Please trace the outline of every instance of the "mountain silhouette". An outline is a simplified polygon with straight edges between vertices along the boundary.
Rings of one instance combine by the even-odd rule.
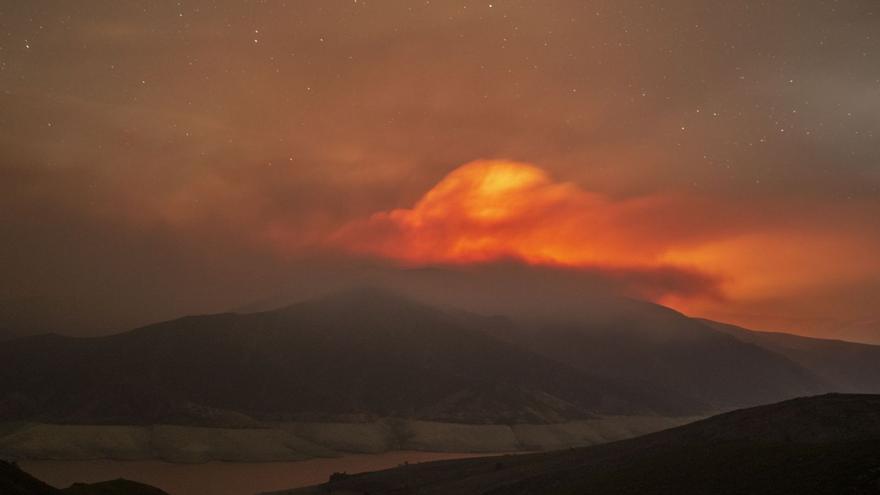
[[[356,289],[262,313],[195,316],[157,324],[109,337],[75,338],[51,335],[14,340],[0,348],[0,418],[38,420],[47,422],[249,424],[255,420],[273,420],[384,417],[405,417],[460,422],[553,422],[590,417],[595,413],[679,413],[685,409],[677,402],[624,382],[597,377],[498,339],[479,327],[481,319],[462,317],[386,291]]]
[[[658,305],[628,300],[616,301],[614,309],[565,320],[516,321],[504,316],[486,316],[429,304],[388,290],[367,288],[339,292],[273,310],[245,314],[229,313],[185,317],[106,337],[80,338],[49,335],[12,339],[0,347],[0,419],[44,422],[142,424],[164,423],[227,426],[254,426],[266,421],[358,421],[387,417],[470,423],[554,423],[606,415],[700,415],[829,391],[878,392],[880,370],[867,364],[855,371],[839,368],[840,356],[831,351],[788,352],[763,337],[750,340]],[[875,352],[874,346],[847,345],[851,355]]]

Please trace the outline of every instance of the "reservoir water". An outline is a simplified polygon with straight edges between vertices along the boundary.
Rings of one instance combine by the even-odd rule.
[[[263,492],[313,485],[326,481],[333,472],[346,472],[350,474],[391,468],[407,462],[413,463],[482,456],[487,454],[417,452],[413,451],[398,451],[379,454],[351,454],[335,458],[288,462],[254,463],[235,463],[215,462],[200,464],[181,464],[158,461],[119,461],[105,460],[83,461],[20,461],[19,466],[28,473],[58,488],[65,488],[76,482],[90,483],[119,478],[124,478],[152,485],[162,489],[172,495],[252,495]]]

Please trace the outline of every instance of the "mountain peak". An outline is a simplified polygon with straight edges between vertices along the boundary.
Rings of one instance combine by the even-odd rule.
[[[416,304],[423,305],[410,297],[391,288],[379,286],[363,285],[365,286],[356,286],[329,293],[316,300],[323,302],[352,304],[350,303],[370,304]]]

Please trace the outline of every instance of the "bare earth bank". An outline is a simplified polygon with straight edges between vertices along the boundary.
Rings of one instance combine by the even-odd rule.
[[[165,425],[146,426],[80,425],[64,425],[29,423],[0,425],[0,457],[21,460],[116,460],[137,461],[156,460],[180,463],[200,463],[216,461],[239,462],[276,462],[338,457],[345,453],[365,453],[374,454],[399,451],[449,452],[460,453],[490,453],[547,450],[592,445],[636,436],[691,422],[698,418],[672,418],[652,416],[610,416],[592,420],[555,424],[529,425],[474,425],[391,419],[365,423],[287,423],[264,428],[231,429]]]

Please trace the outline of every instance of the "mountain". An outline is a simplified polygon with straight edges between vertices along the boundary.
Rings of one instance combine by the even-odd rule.
[[[592,417],[592,413],[621,414],[674,414],[682,412],[682,403],[622,381],[600,378],[500,340],[478,327],[482,323],[381,290],[359,290],[344,292],[271,311],[247,314],[220,314],[182,318],[107,337],[75,338],[52,335],[12,340],[0,348],[0,419],[84,423],[163,423],[249,425],[268,420],[337,419],[399,417],[475,423],[554,422]]]
[[[705,320],[701,320],[716,330],[729,334],[741,341],[753,344],[786,357],[791,361],[810,371],[837,391],[855,393],[880,393],[880,346],[867,344],[805,337],[781,333],[755,331],[728,324]]]
[[[675,396],[697,400],[715,412],[767,403],[795,397],[839,390],[836,383],[827,381],[810,367],[794,361],[787,356],[751,342],[745,342],[706,324],[659,305],[633,300],[621,300],[612,307],[559,321],[541,320],[522,325],[495,328],[492,334],[507,341],[532,350],[558,362],[610,379],[638,381],[648,388],[665,390]]]
[[[326,493],[367,494],[475,494],[512,495],[540,493],[544,495],[611,493],[641,495],[754,494],[765,495],[810,494],[814,495],[873,494],[880,492],[880,396],[835,394],[798,399],[724,414],[678,428],[610,444],[550,453],[437,462],[409,465],[386,471],[354,475],[336,474],[328,484],[317,487],[282,492],[291,495]]]
[[[477,424],[555,423],[593,418],[597,415],[700,415],[824,392],[861,390],[880,381],[876,372],[844,371],[833,374],[835,354],[810,352],[809,359],[757,341],[750,341],[658,305],[626,299],[585,299],[582,314],[537,319],[485,316],[455,309],[440,308],[382,289],[347,290],[273,310],[243,314],[229,313],[186,317],[106,337],[78,338],[49,335],[13,339],[0,347],[0,421],[23,420],[56,423],[140,424],[164,423],[213,426],[258,426],[268,421],[360,421],[381,418],[401,418]]]
[[[91,484],[77,483],[66,489],[57,489],[33,477],[20,469],[17,465],[0,460],[0,494],[5,495],[169,495],[163,491],[153,487],[132,481],[121,479]]]

